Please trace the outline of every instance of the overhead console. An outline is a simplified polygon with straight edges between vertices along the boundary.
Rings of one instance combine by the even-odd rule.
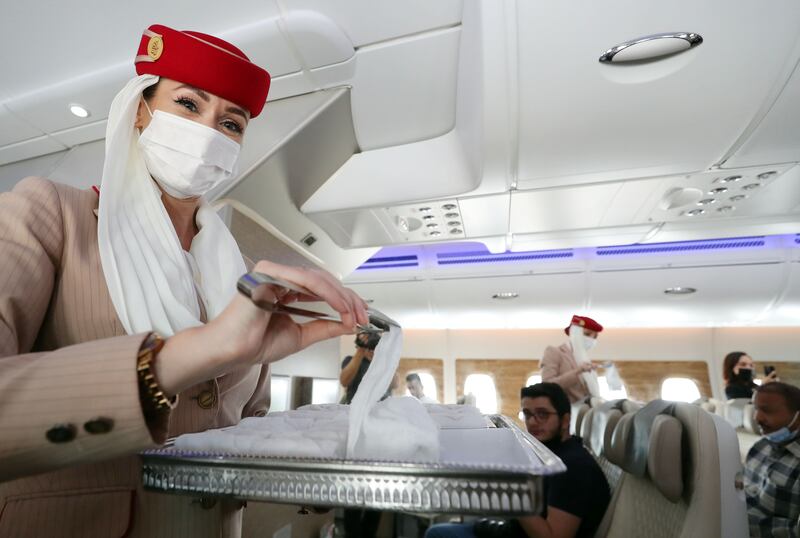
[[[464,5],[457,61],[457,86],[453,91],[455,118],[452,130],[423,140],[377,148],[362,145],[300,208],[343,248],[468,239],[483,241],[493,251],[553,248],[746,235],[756,227],[760,233],[784,233],[798,228],[800,137],[794,127],[800,122],[800,72],[793,74],[800,55],[800,5],[791,2],[751,5],[714,0],[699,8],[689,1],[659,5],[629,5],[617,12],[604,4],[527,2],[469,2]],[[441,63],[442,78],[449,81],[451,66]],[[441,99],[441,86],[435,86],[430,98]],[[619,54],[615,61],[607,61],[611,50]]]

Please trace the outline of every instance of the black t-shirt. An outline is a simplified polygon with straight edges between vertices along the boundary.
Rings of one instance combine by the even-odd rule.
[[[351,383],[346,388],[346,395],[344,403],[350,404],[359,386],[371,363],[370,359],[363,358],[360,364],[357,372]],[[352,359],[352,356],[346,356],[342,362],[341,367],[343,369],[349,364]],[[383,400],[391,395],[391,389],[390,387],[381,399]]]
[[[727,399],[742,398],[752,398],[753,394],[753,386],[740,385],[740,384],[731,383],[725,386],[725,392]]]
[[[605,513],[610,501],[610,489],[604,474],[595,460],[583,446],[580,438],[573,436],[552,450],[561,459],[567,468],[566,472],[544,478],[544,491],[545,507],[541,517],[547,517],[547,507],[554,507],[581,518],[581,523],[575,538],[593,537]]]

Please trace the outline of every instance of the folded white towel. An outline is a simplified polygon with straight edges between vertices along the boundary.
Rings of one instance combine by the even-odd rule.
[[[466,429],[487,428],[488,424],[486,419],[477,407],[469,405],[431,404],[425,404],[425,407],[431,417],[438,425],[442,429]]]
[[[380,340],[369,368],[363,378],[350,406],[336,405],[311,405],[292,411],[270,414],[265,417],[244,419],[239,426],[180,436],[174,445],[181,449],[253,455],[309,457],[404,461],[439,461],[439,426],[417,399],[408,397],[394,398],[379,401],[388,388],[398,365],[402,346],[402,330],[394,325]],[[466,411],[444,412],[439,406],[437,414],[441,415],[440,421],[455,424],[478,424]]]

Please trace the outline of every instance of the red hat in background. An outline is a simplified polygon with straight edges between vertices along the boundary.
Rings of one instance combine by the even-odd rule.
[[[577,315],[573,315],[569,326],[565,329],[565,333],[569,335],[569,329],[572,325],[576,325],[599,333],[603,331],[603,326],[591,318]]]
[[[270,85],[270,76],[267,71],[252,63],[242,51],[225,41],[210,35],[191,31],[178,31],[156,23],[143,32],[135,61],[137,75],[151,74],[176,80],[204,90],[242,106],[249,111],[252,117],[257,117],[265,105]]]

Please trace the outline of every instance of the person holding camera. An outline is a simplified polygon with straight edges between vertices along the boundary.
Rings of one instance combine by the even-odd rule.
[[[341,385],[346,389],[345,399],[341,403],[350,404],[359,386],[371,363],[374,353],[374,351],[380,340],[380,334],[374,333],[361,332],[356,336],[355,341],[356,350],[353,355],[349,355],[344,358],[341,366],[340,381]],[[383,399],[389,396],[391,392],[391,387],[382,398]]]
[[[752,398],[754,391],[758,386],[754,381],[755,377],[755,368],[753,359],[746,353],[741,351],[736,351],[727,354],[723,362],[723,376],[726,384],[725,389],[726,398],[730,399],[741,398]],[[763,384],[779,381],[774,367],[766,365],[764,369],[765,375],[762,379]]]

